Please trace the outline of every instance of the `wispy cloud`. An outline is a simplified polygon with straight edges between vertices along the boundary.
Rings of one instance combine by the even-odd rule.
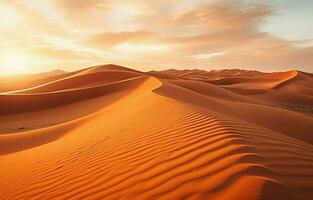
[[[256,68],[262,70],[290,69],[295,67],[309,71],[313,62],[312,40],[289,41],[267,32],[262,31],[261,26],[266,23],[276,11],[272,1],[265,3],[256,3],[256,1],[237,1],[235,6],[233,1],[223,0],[201,0],[197,1],[189,0],[178,1],[174,0],[147,1],[133,0],[119,0],[113,1],[99,0],[13,0],[0,2],[0,10],[3,14],[0,20],[0,41],[1,49],[0,54],[7,55],[7,51],[29,54],[38,59],[31,64],[45,67],[44,70],[55,68],[79,67],[76,63],[114,63],[134,67],[141,66],[143,70],[155,69],[159,66],[177,65],[177,67],[195,67],[207,68],[211,66],[223,68],[228,67]]]

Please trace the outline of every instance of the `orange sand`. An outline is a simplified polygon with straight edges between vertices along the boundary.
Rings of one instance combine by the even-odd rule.
[[[296,71],[266,74],[239,70],[231,70],[207,72],[198,70],[192,71],[169,70],[164,72],[156,72],[144,73],[114,65],[89,68],[75,72],[39,77],[28,82],[28,87],[2,87],[0,97],[0,199],[221,199],[225,200],[276,199],[313,199],[313,120],[312,113],[309,109],[313,104],[312,74]],[[286,107],[285,104],[303,105],[305,109]]]

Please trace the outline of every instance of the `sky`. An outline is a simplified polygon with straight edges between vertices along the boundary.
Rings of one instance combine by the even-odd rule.
[[[283,71],[292,69],[313,72],[313,12],[311,12],[313,1],[309,0],[267,0],[261,1],[251,0],[116,0],[0,0],[0,76],[21,73],[36,73],[58,69],[69,71],[77,70],[89,66],[112,63],[144,71],[157,70],[172,68],[180,69],[195,68],[207,70],[230,68],[250,69],[264,71]]]

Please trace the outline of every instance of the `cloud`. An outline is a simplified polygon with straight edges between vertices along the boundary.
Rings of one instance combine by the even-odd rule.
[[[83,10],[89,10],[96,9],[100,7],[104,7],[107,3],[107,1],[99,0],[55,0],[54,3],[58,5],[60,7],[71,12],[80,12]]]
[[[99,33],[87,36],[85,40],[85,43],[95,47],[98,47],[102,49],[109,49],[113,47],[122,43],[128,42],[132,42],[139,43],[146,42],[150,39],[152,41],[156,33],[151,32],[147,31],[142,31],[138,30],[140,31],[126,32],[119,32],[115,33],[109,32]]]
[[[65,61],[78,60],[85,59],[89,56],[87,55],[82,53],[64,49],[62,49],[52,48],[43,46],[41,47],[34,47],[28,50],[30,52],[40,57],[50,58],[48,59],[51,60],[63,60],[61,61],[67,60]]]
[[[142,70],[149,70],[164,66],[187,68],[202,68],[207,69],[211,66],[219,68],[235,66],[240,68],[257,68],[261,70],[286,69],[297,67],[303,70],[311,70],[313,53],[312,40],[302,41],[288,41],[274,36],[270,33],[261,31],[260,26],[268,21],[273,14],[277,12],[271,4],[242,0],[236,2],[227,0],[179,0],[162,0],[158,1],[150,0],[145,1],[135,0],[117,0],[113,1],[103,0],[49,0],[45,1],[25,0],[14,0],[0,3],[0,7],[11,9],[6,21],[0,21],[0,31],[1,35],[0,44],[4,48],[19,49],[38,56],[49,61],[56,60],[60,67],[76,67],[77,62],[95,64],[102,63],[114,63],[134,67],[143,66]],[[42,66],[55,67],[44,62]]]
[[[209,4],[205,7],[183,13],[179,15],[175,16],[171,19],[169,19],[170,22],[178,24],[185,26],[185,25],[205,29],[235,28],[246,26],[257,26],[261,22],[273,12],[269,6],[265,5],[255,5],[253,4],[248,7],[243,7],[239,4],[234,6],[233,2],[216,2]]]

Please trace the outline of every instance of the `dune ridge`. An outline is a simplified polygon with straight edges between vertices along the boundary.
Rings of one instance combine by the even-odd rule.
[[[95,86],[89,86],[84,89],[94,95],[75,101],[82,110],[99,99],[99,107],[93,111],[48,127],[14,133],[0,134],[0,161],[0,199],[241,199],[311,199],[313,195],[313,147],[310,141],[313,119],[309,114],[270,106],[267,102],[260,105],[261,97],[237,93],[225,87],[199,80],[182,79],[177,70],[174,75],[158,77],[158,72],[144,74],[113,66],[114,69],[97,67],[76,74],[74,83],[80,80],[79,87],[74,84],[67,85],[66,90],[62,91],[67,80],[60,80],[56,85],[52,84],[58,95],[67,98],[67,93],[73,91],[82,91],[82,85],[91,83],[83,77],[91,72],[97,74],[91,76],[95,83],[107,88],[98,93],[94,91]],[[292,118],[303,119],[303,128],[299,128],[303,137],[297,138],[292,130],[279,130],[269,123],[263,123],[262,118],[248,114],[255,111],[261,107],[262,111],[257,113],[268,117],[265,113],[284,112],[284,119],[271,119],[271,121],[291,122]],[[298,80],[298,72],[279,82],[285,84],[267,89],[283,92],[290,91],[290,85],[303,85],[303,79]],[[16,112],[12,109],[2,113],[2,119],[9,121]],[[68,112],[67,108],[72,105],[63,103],[56,105],[59,113]],[[43,107],[34,102],[33,106],[47,113],[52,112],[50,107]],[[40,87],[44,93],[51,95],[51,88],[47,91]],[[13,93],[12,98],[27,95]],[[29,95],[36,95],[35,90],[28,90]],[[28,113],[35,113],[33,109],[21,111]],[[54,100],[50,97],[41,101],[45,102]],[[279,78],[272,74],[275,84]],[[114,77],[109,78],[104,74],[108,72]],[[108,102],[100,103],[108,98],[112,99]],[[130,73],[136,77],[123,76]],[[86,94],[81,92],[75,98]],[[305,83],[309,80],[305,74]],[[36,117],[43,115],[37,112]]]

